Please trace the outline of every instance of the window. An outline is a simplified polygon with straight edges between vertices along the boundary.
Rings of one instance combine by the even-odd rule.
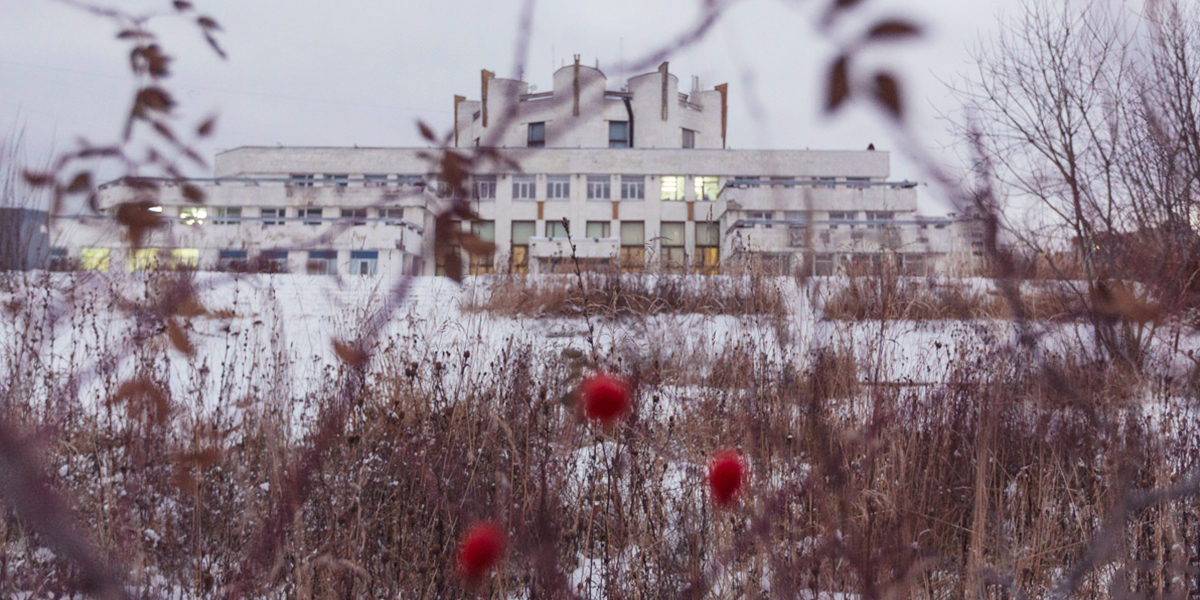
[[[315,226],[321,224],[323,208],[302,208],[298,209],[298,217],[301,218],[306,225],[311,225]]]
[[[631,148],[629,132],[629,123],[626,121],[609,121],[609,148]]]
[[[207,217],[208,212],[206,207],[185,206],[180,208],[179,217],[183,224],[189,226],[201,224]]]
[[[814,187],[824,187],[832,189],[836,187],[835,178],[829,177],[816,177],[813,181]]]
[[[479,176],[474,178],[473,185],[473,191],[475,199],[493,199],[496,197],[497,181],[495,176]]]
[[[272,273],[288,273],[288,255],[287,251],[278,250],[262,251],[259,256],[262,263],[262,268],[263,272]]]
[[[330,250],[313,250],[308,252],[308,259],[306,267],[309,274],[322,275],[337,274],[336,261],[337,255],[336,251]]]
[[[484,254],[471,254],[469,258],[468,275],[482,275],[494,273],[494,256],[491,252]],[[471,233],[484,242],[494,243],[495,239],[495,221],[475,221],[471,223]]]
[[[639,200],[644,199],[645,177],[640,175],[620,175],[621,199],[634,199]]]
[[[528,124],[528,128],[527,147],[545,147],[545,122],[537,122]]]
[[[512,196],[514,200],[523,199],[536,199],[536,178],[533,176],[514,176],[512,179],[513,183]]]
[[[388,174],[364,174],[364,187],[386,187],[388,184]]]
[[[342,174],[330,174],[328,173],[324,175],[325,184],[328,186],[347,187],[349,183],[349,178],[348,174],[340,173]]]
[[[694,181],[695,200],[709,201],[716,200],[719,190],[717,176],[695,176]]]
[[[588,221],[586,224],[586,237],[595,239],[608,238],[610,234],[610,222],[606,221]]]
[[[50,249],[49,265],[48,266],[50,271],[64,271],[71,270],[71,264],[67,248],[61,247],[54,247]]]
[[[289,176],[288,184],[295,187],[312,187],[314,182],[314,175],[309,173],[291,173]]]
[[[567,226],[561,221],[547,221],[546,226],[546,237],[551,238],[568,238],[568,233]]]
[[[239,272],[245,270],[248,255],[246,250],[220,250],[218,254],[218,259],[216,267],[220,271],[234,271]]]
[[[194,270],[199,268],[199,249],[193,248],[179,248],[171,250],[170,261],[168,267],[174,270]]]
[[[395,207],[391,208],[384,208],[380,209],[380,215],[384,220],[386,224],[395,226],[403,224],[404,213],[404,209]]]
[[[695,148],[695,131],[683,127],[682,132],[682,148]]]
[[[350,256],[350,274],[355,275],[377,275],[378,251],[372,250],[361,250],[359,251],[351,251]]]
[[[526,273],[528,269],[528,252],[530,240],[534,235],[536,226],[534,221],[512,221],[512,245],[510,259],[510,273]]]
[[[620,258],[623,272],[640,272],[645,264],[645,243],[644,222],[638,221],[629,221],[620,223],[620,239],[621,243]]]
[[[848,185],[852,187],[858,188],[862,188],[866,186],[870,179],[866,177],[847,177],[846,180]]]
[[[80,260],[79,265],[82,270],[89,271],[96,271],[105,272],[109,270],[110,262],[110,250],[107,248],[96,248],[82,248],[80,251]]]
[[[263,226],[283,225],[286,215],[286,209],[282,208],[261,208],[262,222]]]
[[[774,218],[774,215],[772,211],[747,211],[747,216],[749,220],[754,222],[753,225],[756,226],[762,225],[764,228],[769,229],[773,227],[771,222]]]
[[[686,263],[685,252],[685,224],[681,222],[661,222],[661,236],[662,258],[664,267],[672,269],[682,269]]]
[[[851,211],[831,211],[829,214],[829,229],[837,229],[841,225],[846,225],[849,229],[853,229],[856,217],[856,213]]]
[[[894,219],[894,211],[866,211],[867,228],[878,228],[889,225]]]
[[[154,270],[158,268],[159,250],[150,248],[131,250],[127,260],[126,267],[128,271],[143,271]]]
[[[683,200],[685,192],[685,182],[686,178],[683,176],[662,176],[661,181],[661,194],[660,196],[662,200],[673,201]]]
[[[214,209],[215,213],[214,224],[222,225],[233,224],[240,224],[243,210],[239,207],[223,207]]]
[[[719,266],[720,253],[719,242],[720,228],[719,223],[711,222],[696,222],[695,227],[695,253],[698,272],[702,274],[715,274]]]
[[[341,218],[345,221],[349,221],[349,225],[356,226],[365,225],[367,217],[367,208],[361,208],[349,209],[343,208],[341,211]]]
[[[589,175],[587,178],[587,199],[591,200],[595,199],[600,200],[610,198],[610,188],[611,178],[607,175]]]
[[[447,198],[452,192],[451,187],[447,182],[437,178],[430,178],[424,182],[427,189],[433,193],[437,198]]]
[[[547,176],[547,198],[552,199],[567,199],[570,195],[570,176]]]

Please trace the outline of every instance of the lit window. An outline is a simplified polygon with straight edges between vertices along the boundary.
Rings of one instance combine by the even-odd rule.
[[[621,195],[621,199],[634,199],[639,200],[644,199],[645,177],[641,175],[620,175]]]
[[[660,197],[662,200],[673,201],[683,200],[685,192],[685,176],[663,176],[661,179],[661,193]]]
[[[513,176],[512,195],[513,199],[532,199],[536,198],[536,178],[533,176]]]
[[[239,207],[222,207],[214,209],[215,213],[214,223],[219,225],[234,224],[240,224],[243,210]]]
[[[180,208],[179,217],[182,223],[189,226],[201,224],[207,217],[207,208],[203,207],[186,206]]]
[[[469,258],[468,275],[486,275],[495,273],[494,262],[494,254],[489,252],[480,254],[472,253]],[[471,233],[484,242],[495,243],[495,221],[472,221],[471,226]]]
[[[109,270],[110,262],[110,250],[107,248],[82,248],[80,251],[79,265],[82,270],[89,271],[96,271],[105,272]]]
[[[194,270],[199,268],[199,249],[193,248],[180,248],[171,250],[169,268],[175,270]]]
[[[286,213],[286,208],[261,208],[263,227],[283,224]]]
[[[545,147],[545,122],[537,122],[528,124],[527,147]]]
[[[587,179],[587,199],[610,199],[610,190],[611,178],[607,175],[589,175]]]
[[[477,199],[494,199],[496,196],[496,176],[479,176],[474,178],[474,197]]]
[[[137,249],[131,251],[128,257],[126,267],[128,271],[143,271],[154,270],[158,268],[159,249]]]
[[[586,237],[595,239],[608,238],[610,234],[610,222],[606,221],[588,221],[586,224]]]
[[[682,148],[695,148],[695,131],[683,127],[682,132]]]
[[[626,121],[609,121],[609,148],[631,148],[629,132],[629,123]]]
[[[696,176],[694,179],[694,188],[696,200],[710,201],[716,200],[719,190],[717,176]]]
[[[643,270],[645,263],[645,233],[644,222],[638,221],[629,221],[620,223],[620,236],[621,246],[620,253],[622,270],[626,272],[637,272]]]
[[[570,180],[569,176],[547,176],[547,198],[552,199],[567,199],[570,195]]]
[[[681,222],[662,222],[661,227],[661,242],[662,250],[661,254],[664,265],[673,268],[682,268],[686,262],[684,242],[685,236],[685,224]]]
[[[530,240],[534,235],[536,226],[535,221],[513,221],[511,233],[512,244],[510,256],[510,273],[526,273],[528,269],[528,252]]]

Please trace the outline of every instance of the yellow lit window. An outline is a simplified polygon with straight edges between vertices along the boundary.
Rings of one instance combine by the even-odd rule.
[[[683,200],[685,191],[685,176],[663,176],[661,179],[661,199],[670,201],[673,200]]]
[[[695,195],[695,200],[708,201],[716,200],[718,192],[718,178],[714,176],[696,176],[694,179]]]
[[[132,271],[155,270],[158,266],[159,251],[156,249],[137,249],[131,251],[127,263],[127,270]]]
[[[207,217],[207,209],[204,207],[189,207],[180,208],[179,217],[183,224],[191,226],[192,225],[202,224]]]
[[[97,271],[104,272],[108,271],[110,262],[110,250],[106,248],[83,248],[80,252],[80,267],[86,271]]]
[[[181,248],[172,250],[171,254],[170,269],[197,269],[199,266],[199,250],[194,248]]]

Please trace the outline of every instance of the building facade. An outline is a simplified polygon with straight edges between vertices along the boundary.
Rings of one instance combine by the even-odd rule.
[[[453,225],[496,245],[495,255],[465,257],[471,273],[547,271],[572,255],[591,265],[619,264],[623,269],[711,273],[746,257],[761,257],[780,272],[801,269],[823,275],[846,263],[890,261],[919,273],[969,253],[969,233],[954,218],[927,219],[916,216],[916,184],[891,180],[887,151],[730,150],[726,148],[728,87],[681,92],[667,64],[611,90],[602,71],[576,62],[555,72],[552,91],[534,93],[526,83],[482,72],[480,100],[454,99],[453,141],[449,149],[242,147],[217,155],[212,179],[117,181],[101,187],[99,216],[56,220],[53,243],[81,268],[137,270],[155,268],[242,269],[348,274],[410,273],[433,275],[441,271],[432,248],[436,217],[458,195],[465,195],[478,218]],[[131,250],[116,217],[122,206],[142,202],[161,215],[163,222]],[[457,187],[445,179],[449,163],[470,168]]]

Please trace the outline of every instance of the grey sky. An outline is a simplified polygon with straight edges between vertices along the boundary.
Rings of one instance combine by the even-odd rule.
[[[414,123],[422,118],[440,132],[449,131],[453,94],[478,99],[480,68],[512,77],[520,0],[349,0],[337,4],[314,1],[193,0],[201,12],[212,16],[224,27],[220,38],[230,58],[222,62],[206,47],[197,28],[173,18],[156,19],[151,25],[174,60],[169,87],[181,101],[180,123],[193,123],[210,114],[219,114],[217,134],[199,147],[204,155],[243,145],[422,146]],[[696,74],[704,88],[730,83],[730,147],[742,148],[860,149],[871,143],[884,150],[893,146],[882,121],[871,108],[859,103],[828,121],[821,116],[824,71],[836,47],[815,30],[816,13],[827,1],[747,0],[736,2],[701,42],[672,54],[671,67],[685,92]],[[114,39],[114,25],[52,0],[0,0],[5,4],[0,31],[0,132],[24,125],[30,156],[67,148],[79,134],[99,143],[117,139],[134,89],[125,44]],[[692,25],[701,10],[699,0],[613,0],[590,2],[543,0],[536,5],[525,80],[548,91],[552,70],[578,53],[589,66],[598,59],[613,88],[619,85],[621,56],[629,63],[657,50]],[[934,108],[953,108],[939,81],[969,68],[967,46],[992,29],[1002,0],[967,2],[951,0],[866,0],[860,12],[873,17],[904,16],[926,27],[927,37],[867,55],[868,64],[894,66],[907,86],[912,120],[932,148],[945,138]],[[893,154],[893,178],[922,179],[921,175],[899,154]],[[131,10],[167,8],[170,1],[127,0],[119,4]],[[839,27],[834,38],[846,42],[866,24],[858,19]],[[938,212],[938,203],[923,192],[923,211]]]

